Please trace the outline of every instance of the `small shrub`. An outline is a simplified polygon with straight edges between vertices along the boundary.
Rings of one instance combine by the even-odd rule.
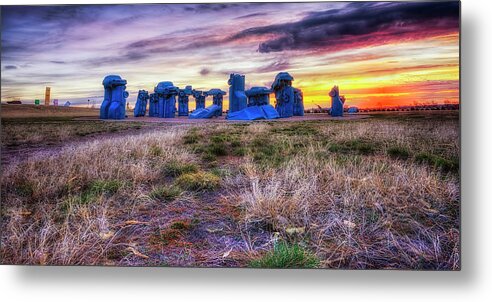
[[[176,177],[182,175],[182,174],[193,173],[198,171],[198,166],[192,163],[184,163],[176,161],[172,161],[168,163],[163,167],[163,173],[165,176]]]
[[[387,152],[389,156],[395,159],[407,159],[410,155],[409,151],[405,148],[403,147],[392,147],[388,149]]]
[[[297,244],[290,245],[284,242],[282,242],[275,245],[273,250],[269,252],[259,259],[254,260],[249,263],[249,266],[255,268],[315,268],[319,266],[319,261],[317,257]]]
[[[174,200],[179,196],[183,193],[182,192],[179,187],[175,186],[162,186],[160,187],[154,188],[149,195],[150,197],[154,199],[166,201],[170,201]]]
[[[200,171],[195,173],[185,174],[177,178],[176,183],[182,188],[186,190],[197,191],[208,191],[216,189],[220,184],[220,178],[212,173],[204,172]]]

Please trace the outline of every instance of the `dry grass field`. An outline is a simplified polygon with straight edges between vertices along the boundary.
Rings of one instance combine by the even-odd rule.
[[[2,118],[36,118],[43,117],[41,118],[53,117],[57,118],[80,117],[88,117],[99,116],[99,110],[93,108],[75,107],[53,106],[34,105],[22,104],[17,104],[13,105],[7,104],[0,104],[0,114]]]
[[[110,136],[103,129],[86,140],[79,141],[73,133],[92,125],[71,121],[57,125],[58,137],[69,133],[51,153],[49,147],[36,155],[3,164],[1,181],[2,207],[1,262],[12,264],[231,267],[276,267],[368,269],[409,269],[460,270],[460,248],[459,125],[458,112],[426,112],[406,114],[379,114],[366,119],[333,121],[261,122],[232,124],[174,125],[159,128],[127,129],[120,135]],[[2,148],[21,142],[26,146],[37,140],[51,136],[52,131],[40,131],[36,139],[13,136],[32,126],[28,122],[2,121]]]

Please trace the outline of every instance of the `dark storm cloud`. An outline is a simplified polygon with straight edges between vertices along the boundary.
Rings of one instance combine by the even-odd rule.
[[[8,26],[12,24],[26,26],[30,25],[35,26],[41,26],[52,25],[55,27],[67,30],[71,27],[86,23],[92,22],[98,19],[100,10],[99,8],[89,5],[84,6],[76,5],[61,5],[57,6],[10,6],[2,8],[2,26]]]
[[[274,37],[259,44],[258,51],[263,53],[301,49],[336,48],[344,45],[360,44],[369,36],[374,44],[382,44],[393,39],[397,39],[414,35],[416,39],[420,34],[425,35],[431,31],[457,30],[459,23],[459,2],[436,2],[428,3],[411,2],[403,3],[380,2],[360,3],[354,2],[341,9],[333,9],[310,13],[299,21],[246,29],[231,37],[231,41],[254,36],[270,35]]]
[[[199,73],[201,74],[199,75],[205,76],[209,74],[210,72],[211,71],[207,68],[202,68]]]
[[[234,19],[244,19],[256,17],[269,15],[267,13],[261,12],[259,13],[253,13],[237,17]]]
[[[239,7],[244,8],[250,5],[251,4],[239,3],[218,3],[214,4],[199,4],[187,6],[183,9],[186,11],[202,12],[217,11],[221,11],[226,10],[232,8],[236,9]]]
[[[12,59],[26,56],[60,47],[73,41],[78,41],[91,38],[89,35],[85,37],[72,35],[72,29],[98,20],[100,11],[92,6],[69,6],[62,5],[58,6],[8,6],[2,7],[1,15],[2,19],[2,59]]]
[[[189,35],[185,37],[170,34],[163,37],[157,37],[149,39],[144,39],[132,42],[122,48],[122,54],[120,58],[122,57],[129,60],[138,60],[155,54],[174,53],[185,51],[190,52],[204,48],[217,46],[230,41],[231,40],[218,37],[214,34],[206,35],[208,34],[196,35]]]

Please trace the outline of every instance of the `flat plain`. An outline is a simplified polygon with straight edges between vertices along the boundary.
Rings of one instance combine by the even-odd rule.
[[[4,264],[152,266],[389,269],[421,269],[460,270],[459,116],[457,111],[429,111],[371,114],[364,118],[263,121],[247,123],[210,123],[196,124],[144,122],[136,119],[125,122],[113,122],[83,119],[97,116],[97,111],[41,113],[35,115],[9,114],[11,107],[2,106],[1,255]]]

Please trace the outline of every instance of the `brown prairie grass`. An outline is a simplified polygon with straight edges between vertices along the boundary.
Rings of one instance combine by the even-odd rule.
[[[271,126],[275,133],[264,136],[262,144],[268,150],[279,147],[273,154],[254,148],[254,141],[247,160],[240,167],[240,173],[226,179],[225,186],[229,188],[229,199],[245,209],[242,218],[243,233],[258,226],[277,233],[286,240],[306,243],[321,260],[320,267],[363,269],[459,269],[459,208],[460,196],[457,160],[459,156],[458,123],[454,120],[437,123],[430,121],[401,122],[396,120],[378,121],[369,121],[342,123],[296,125],[303,135],[292,134],[291,125]],[[429,154],[430,158],[437,157],[447,165],[419,160],[420,154]],[[321,133],[310,139],[305,139],[309,126]],[[258,152],[266,154],[268,162],[255,160]],[[303,230],[293,237],[290,230]],[[329,148],[336,145],[340,148]]]
[[[3,204],[2,221],[2,263],[47,264],[101,264],[114,236],[115,225],[109,222],[109,217],[114,219],[120,214],[133,211],[137,205],[151,200],[149,196],[142,192],[142,186],[158,183],[162,177],[161,171],[166,164],[172,161],[193,162],[193,157],[186,150],[175,147],[182,134],[180,130],[172,130],[168,132],[154,132],[133,136],[97,140],[72,147],[68,146],[57,154],[44,154],[2,168],[2,200]],[[94,186],[95,179],[99,185]]]
[[[18,104],[13,105],[7,104],[0,104],[0,115],[2,119],[9,118],[59,118],[78,117],[82,117],[99,116],[99,110],[95,108],[89,108],[79,107],[51,106],[23,104],[18,105]]]
[[[2,167],[2,263],[61,264],[162,265],[161,259],[166,259],[166,265],[351,268],[356,269],[425,269],[460,270],[459,221],[460,205],[458,119],[453,115],[450,119],[414,118],[409,119],[377,118],[355,121],[329,121],[255,123],[234,125],[181,126],[143,134],[97,139],[91,142],[65,146],[58,154],[43,154]],[[163,220],[162,215],[175,215]]]
[[[67,140],[105,133],[113,133],[125,130],[142,128],[142,124],[137,122],[123,123],[119,122],[93,121],[89,122],[72,120],[69,118],[47,118],[41,119],[30,118],[28,119],[2,119],[2,130],[1,137],[2,147],[14,147],[18,146],[31,147],[34,145],[53,145]]]

